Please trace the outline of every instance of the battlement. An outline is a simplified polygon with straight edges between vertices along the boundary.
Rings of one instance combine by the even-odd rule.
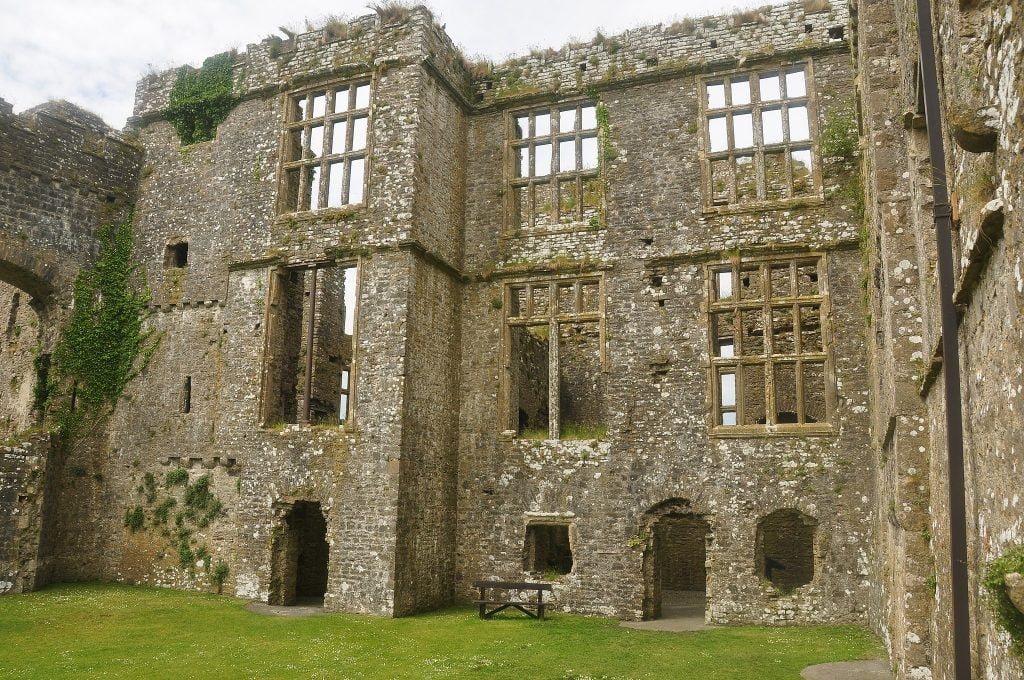
[[[748,61],[798,55],[830,48],[848,49],[849,7],[843,0],[799,0],[791,3],[721,15],[639,27],[609,37],[599,33],[591,41],[570,43],[558,49],[537,50],[496,65],[481,63],[474,68],[476,94],[481,104],[493,104],[509,98],[544,92],[562,92],[610,85],[614,82],[682,70],[700,70],[738,66]]]
[[[467,106],[489,106],[508,99],[542,93],[585,89],[665,72],[716,67],[848,46],[849,7],[841,0],[800,0],[787,4],[631,29],[609,37],[599,33],[594,39],[531,52],[497,64],[467,59],[425,6],[416,6],[389,20],[374,13],[283,38],[274,35],[247,46],[245,51],[234,54],[233,81],[235,94],[242,98],[291,89],[326,77],[365,74],[389,64],[428,62]],[[170,94],[181,66],[141,78],[137,87],[134,117],[146,119],[155,117],[168,107]]]

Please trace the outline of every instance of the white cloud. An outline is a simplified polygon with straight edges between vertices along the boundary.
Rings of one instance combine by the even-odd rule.
[[[159,70],[184,63],[200,64],[205,57],[235,47],[241,49],[276,31],[278,26],[303,27],[306,17],[315,20],[330,12],[354,17],[368,12],[365,0],[346,0],[328,5],[321,0],[292,0],[286,4],[271,0],[216,0],[165,2],[146,0],[58,0],[44,1],[0,0],[0,95],[20,111],[52,98],[67,99],[102,116],[109,124],[120,128],[132,111],[135,82],[151,68]],[[464,47],[466,54],[499,60],[535,47],[560,46],[573,37],[588,37],[598,28],[613,34],[637,25],[670,21],[685,15],[699,15],[764,4],[763,0],[739,0],[734,3],[713,5],[699,0],[651,0],[626,3],[620,0],[484,2],[477,0],[433,0],[429,4],[454,41]]]

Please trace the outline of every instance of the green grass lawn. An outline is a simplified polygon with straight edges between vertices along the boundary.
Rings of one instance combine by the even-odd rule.
[[[0,678],[216,678],[524,678],[548,680],[583,680],[587,678],[645,678],[700,680],[799,680],[799,671],[807,665],[832,661],[880,657],[884,653],[877,639],[867,630],[853,625],[775,628],[731,627],[692,633],[665,633],[623,629],[613,621],[554,613],[544,622],[509,615],[486,621],[478,619],[475,610],[460,608],[395,620],[339,613],[307,618],[269,617],[244,610],[245,601],[226,597],[120,585],[92,584],[57,586],[32,594],[0,597]]]

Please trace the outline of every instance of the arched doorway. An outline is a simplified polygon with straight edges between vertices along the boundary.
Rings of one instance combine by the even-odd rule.
[[[688,501],[681,499],[673,499],[659,504],[646,513],[644,520],[647,543],[643,561],[644,597],[642,610],[644,619],[655,619],[673,616],[702,617],[706,607],[707,577],[707,548],[711,533],[710,525],[702,516],[693,512]]]
[[[326,538],[326,522],[319,502],[309,501],[297,501],[286,507],[282,521],[275,530],[272,546],[271,584],[268,603],[278,605],[291,605],[298,604],[313,605],[322,604],[327,586],[329,548]]]

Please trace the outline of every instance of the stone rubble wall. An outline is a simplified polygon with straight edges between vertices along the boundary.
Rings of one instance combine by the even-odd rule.
[[[51,502],[47,477],[51,454],[50,437],[46,434],[36,434],[10,445],[0,445],[0,594],[28,592],[44,584],[47,571],[48,551],[43,539],[46,513]]]

